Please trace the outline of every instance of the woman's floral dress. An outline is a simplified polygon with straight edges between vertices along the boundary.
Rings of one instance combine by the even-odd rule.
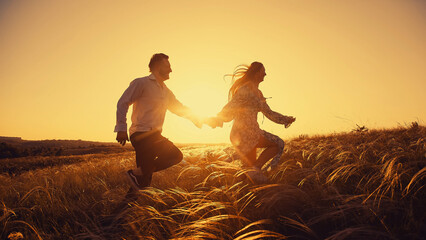
[[[258,89],[246,84],[238,88],[238,89],[231,100],[226,104],[218,115],[218,118],[225,122],[233,120],[234,121],[230,135],[230,139],[238,154],[245,156],[256,147],[261,136],[277,144],[279,151],[274,157],[271,162],[271,168],[275,168],[280,160],[284,147],[284,143],[282,139],[275,135],[260,129],[257,120],[257,116],[258,112],[262,112],[267,118],[276,123],[281,124],[291,124],[292,118],[273,111],[271,109],[266,102],[266,100]]]

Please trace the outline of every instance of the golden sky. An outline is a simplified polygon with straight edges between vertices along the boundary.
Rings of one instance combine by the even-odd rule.
[[[0,136],[17,136],[27,139],[77,139],[101,141],[114,141],[116,102],[132,80],[149,74],[147,66],[152,53],[162,52],[169,55],[173,71],[166,83],[182,103],[205,115],[215,115],[226,102],[231,79],[222,77],[232,72],[237,65],[259,61],[265,64],[267,75],[260,87],[273,110],[298,118],[288,130],[259,115],[260,127],[286,139],[304,134],[310,135],[349,131],[358,125],[374,128],[395,127],[417,121],[423,125],[426,118],[426,2],[421,0],[343,1],[250,0],[242,1],[219,0],[215,1],[185,0],[173,1],[51,0],[0,0]],[[189,121],[167,112],[163,134],[174,142],[229,142],[230,122],[222,129],[211,129],[206,125],[200,131]]]

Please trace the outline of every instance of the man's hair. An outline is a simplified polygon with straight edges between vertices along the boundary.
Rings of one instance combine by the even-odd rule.
[[[164,59],[169,59],[169,56],[165,55],[167,54],[161,53],[157,53],[153,55],[150,60],[149,65],[150,72],[152,72],[153,68],[160,62]]]

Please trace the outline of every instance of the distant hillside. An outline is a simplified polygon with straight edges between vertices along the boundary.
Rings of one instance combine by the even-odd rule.
[[[55,156],[77,155],[97,153],[117,153],[132,150],[131,144],[127,144],[123,147],[117,143],[107,142],[84,141],[80,140],[24,140],[19,137],[8,137],[0,136],[0,158],[13,158],[31,156]]]
[[[21,141],[23,140],[19,137],[10,137],[0,136],[0,141]]]

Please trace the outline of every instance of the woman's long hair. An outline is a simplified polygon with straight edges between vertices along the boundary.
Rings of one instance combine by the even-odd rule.
[[[248,82],[253,81],[254,77],[255,74],[262,69],[263,65],[262,63],[258,62],[252,62],[250,66],[246,65],[241,65],[237,66],[233,74],[227,75],[224,76],[232,76],[232,81],[233,83],[229,91],[228,97],[228,101],[230,101],[238,89],[243,85]]]

